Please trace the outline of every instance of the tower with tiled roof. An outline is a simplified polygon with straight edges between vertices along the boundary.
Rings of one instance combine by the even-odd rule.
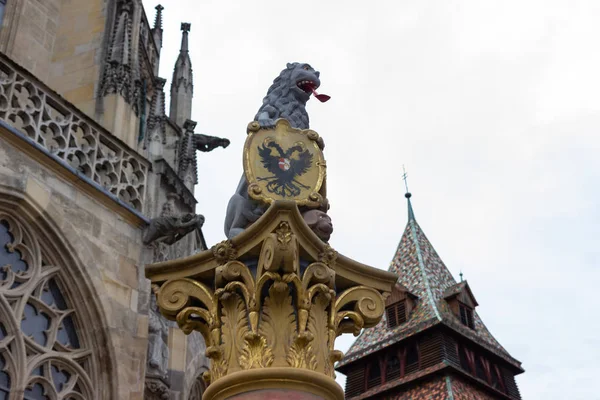
[[[524,372],[519,361],[513,358],[490,333],[475,310],[478,304],[466,280],[457,282],[440,258],[416,221],[410,200],[411,194],[407,192],[408,208],[408,222],[389,270],[398,274],[399,279],[394,290],[386,302],[386,312],[383,319],[376,327],[364,330],[335,369],[346,376],[346,399],[460,400],[521,399],[514,376]]]

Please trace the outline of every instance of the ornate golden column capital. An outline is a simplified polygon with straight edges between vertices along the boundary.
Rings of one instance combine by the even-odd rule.
[[[210,250],[183,259],[147,266],[146,275],[158,289],[156,293],[161,313],[178,324],[186,334],[196,330],[202,333],[207,345],[206,355],[211,359],[211,369],[204,376],[209,384],[205,399],[225,399],[240,393],[261,389],[291,389],[311,393],[321,399],[343,400],[343,392],[334,379],[334,363],[342,358],[342,353],[334,349],[335,338],[344,332],[358,335],[361,329],[374,326],[381,318],[384,311],[384,295],[388,295],[397,279],[394,274],[366,266],[340,255],[316,236],[304,222],[295,203],[276,200],[259,220],[234,239],[220,243]]]

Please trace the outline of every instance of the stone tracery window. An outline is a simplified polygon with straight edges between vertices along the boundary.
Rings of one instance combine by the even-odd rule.
[[[80,321],[74,307],[75,303],[64,285],[64,274],[68,273],[63,266],[54,264],[55,258],[34,235],[35,231],[7,213],[0,212],[0,400],[27,399],[59,399],[79,400],[95,398],[92,378],[94,371],[90,338],[86,336],[85,331],[78,328]]]

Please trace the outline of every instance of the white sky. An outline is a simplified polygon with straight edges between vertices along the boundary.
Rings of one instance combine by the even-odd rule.
[[[162,0],[165,32],[160,75],[170,81],[180,42],[179,22],[191,22],[190,44],[195,83],[193,118],[198,121],[198,132],[230,138],[231,147],[199,155],[198,212],[207,216],[204,231],[209,246],[225,238],[222,227],[226,206],[242,172],[242,151],[247,123],[253,119],[271,82],[289,61],[308,62],[321,72],[321,91],[333,97],[326,105],[311,100],[307,106],[313,128],[325,138],[328,169],[328,194],[335,231],[330,244],[343,254],[378,268],[387,269],[407,220],[401,164],[407,167],[416,218],[455,277],[462,269],[480,305],[477,310],[492,333],[527,370],[516,379],[524,399],[590,399],[597,390],[596,380],[600,373],[599,299],[600,271],[600,136],[600,1],[485,0],[325,1],[284,2],[280,1]],[[354,339],[347,335],[337,340],[337,347],[345,351]],[[157,1],[144,0],[151,21]]]

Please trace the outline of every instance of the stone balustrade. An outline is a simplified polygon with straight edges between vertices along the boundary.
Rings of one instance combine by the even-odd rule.
[[[84,176],[101,187],[106,192],[139,212],[143,212],[146,184],[150,162],[110,133],[93,120],[3,54],[0,54],[0,119],[17,129],[24,137],[29,139],[54,158],[68,165],[79,174]]]

